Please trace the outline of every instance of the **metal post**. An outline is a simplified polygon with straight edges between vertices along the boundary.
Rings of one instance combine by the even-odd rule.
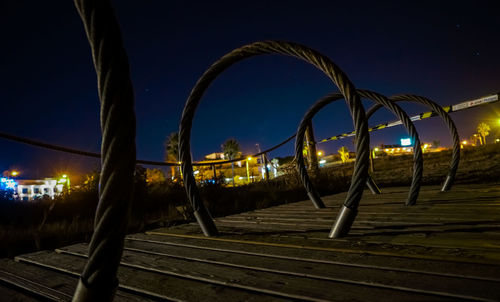
[[[247,183],[250,183],[250,179],[249,166],[249,158],[247,158],[246,163],[247,180]]]
[[[269,175],[268,162],[266,154],[263,154],[264,159],[265,173],[265,177],[266,181],[269,180]]]
[[[373,195],[374,194],[381,194],[381,190],[380,189],[377,185],[373,179],[371,175],[369,175],[366,182],[367,187],[369,188]]]
[[[308,147],[308,153],[309,169],[316,171],[318,170],[318,165],[317,152],[314,134],[312,122],[312,120],[310,120],[307,125],[306,132],[305,131],[306,140],[306,144]]]
[[[329,238],[338,238],[343,237],[347,235],[354,221],[357,214],[357,209],[352,209],[347,207],[343,205],[337,217],[334,225],[331,231],[330,230]]]

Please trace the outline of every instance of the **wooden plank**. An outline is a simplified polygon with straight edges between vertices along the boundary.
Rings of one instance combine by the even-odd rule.
[[[51,301],[66,301],[71,300],[73,290],[76,286],[77,278],[70,279],[53,272],[24,264],[17,263],[11,260],[6,259],[2,259],[0,266],[0,280],[12,287],[17,288],[29,293],[33,296]]]
[[[333,249],[309,249],[305,246],[290,247],[282,244],[284,238],[270,238],[278,244],[266,242],[258,242],[246,241],[244,237],[239,242],[220,240],[212,240],[215,238],[206,238],[195,236],[173,235],[151,235],[136,234],[128,236],[129,240],[139,240],[174,246],[181,246],[221,251],[227,251],[235,253],[246,254],[277,258],[306,261],[320,263],[365,267],[377,267],[410,272],[422,272],[471,278],[471,279],[499,281],[498,271],[500,267],[494,265],[462,262],[454,262],[444,261],[440,258],[433,260],[424,258],[419,254],[409,254],[410,258],[395,255],[391,253],[375,254],[357,249],[349,249],[349,245],[344,245],[345,248],[337,250]]]
[[[6,286],[3,285],[1,281],[0,282],[0,297],[1,301],[8,302],[39,302],[41,298],[36,298],[25,293],[20,290],[22,289],[14,289],[10,287]]]
[[[13,288],[17,288],[18,290],[25,291],[36,297],[54,301],[66,301],[71,300],[78,281],[78,277],[55,271],[38,266],[6,259],[0,259],[0,279]],[[115,301],[126,301],[130,302],[147,301],[153,301],[143,296],[139,296],[118,290],[115,297]]]
[[[271,293],[288,298],[312,301],[329,301],[334,297],[340,300],[349,298],[364,300],[371,300],[374,295],[379,297],[383,295],[389,299],[395,299],[409,301],[414,301],[422,299],[429,299],[446,300],[475,299],[479,301],[492,301],[494,300],[461,295],[457,295],[427,291],[422,293],[419,289],[399,288],[398,286],[373,283],[373,280],[354,282],[341,278],[321,277],[303,273],[297,274],[286,273],[271,266],[273,269],[257,269],[248,265],[232,266],[215,261],[201,261],[184,257],[174,257],[161,254],[145,253],[126,249],[122,261],[122,265],[143,269],[149,269],[169,274],[173,272],[177,274],[183,273],[185,277],[190,276],[217,283],[263,292]],[[87,247],[82,245],[71,246],[68,252],[85,255]],[[264,265],[279,265],[271,262]],[[285,261],[281,264],[286,266]]]
[[[237,289],[218,284],[210,283],[184,278],[179,278],[179,274],[175,272],[169,275],[163,273],[157,270],[147,270],[121,265],[118,271],[118,277],[120,281],[120,288],[125,289],[131,292],[143,295],[146,297],[172,301],[230,301],[237,297],[242,301],[282,301],[287,300],[276,296],[267,294],[253,292],[245,289]],[[16,257],[19,261],[33,264],[74,275],[79,275],[86,262],[86,258],[82,257],[65,254],[59,254],[52,252],[43,251]]]
[[[433,292],[434,294],[460,298],[469,297],[476,300],[480,299],[493,300],[500,299],[500,294],[497,290],[500,285],[500,280],[496,281],[477,280],[455,276],[446,276],[430,274],[423,272],[407,272],[380,267],[359,267],[336,264],[317,263],[295,259],[284,259],[242,254],[225,251],[204,250],[188,247],[171,246],[141,241],[132,241],[128,240],[125,249],[146,253],[208,263],[213,263],[235,267],[250,268],[255,270],[279,272],[283,274],[290,274],[312,278],[363,284],[378,287],[395,288],[406,291],[415,292]],[[87,249],[87,245],[74,245],[63,249],[64,251],[85,254]]]

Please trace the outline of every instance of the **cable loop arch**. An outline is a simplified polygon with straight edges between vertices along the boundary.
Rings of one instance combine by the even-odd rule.
[[[436,114],[442,118],[451,135],[453,143],[452,154],[448,173],[442,185],[441,191],[446,191],[450,190],[456,175],[460,160],[460,138],[455,124],[447,112],[443,108],[433,101],[427,98],[421,96],[408,94],[403,94],[390,97],[390,100],[394,102],[407,101],[421,104],[433,110]],[[377,104],[368,109],[366,115],[368,119],[373,114],[382,107]]]
[[[369,156],[369,142],[368,127],[365,115],[364,109],[353,85],[341,69],[325,56],[314,50],[296,43],[275,41],[265,41],[252,43],[232,51],[221,58],[205,71],[192,90],[187,100],[183,111],[179,129],[179,148],[180,158],[186,191],[193,207],[195,216],[205,236],[213,236],[218,234],[216,226],[202,202],[201,197],[194,178],[190,150],[190,140],[193,117],[197,107],[205,91],[216,77],[233,64],[250,57],[266,54],[280,54],[294,57],[310,63],[325,73],[339,89],[347,103],[354,122],[354,126],[358,134],[356,145],[359,160],[355,162],[354,173],[346,200],[346,204],[355,208],[362,196],[364,184],[368,176]]]

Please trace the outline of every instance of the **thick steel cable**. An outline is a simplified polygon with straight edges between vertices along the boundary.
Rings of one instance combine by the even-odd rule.
[[[397,95],[390,97],[390,100],[396,102],[403,101],[407,101],[419,103],[426,106],[430,108],[438,115],[442,118],[450,133],[452,137],[453,143],[452,158],[450,162],[449,171],[446,177],[441,190],[446,191],[450,189],[454,181],[459,164],[460,160],[460,140],[457,129],[453,121],[447,112],[439,105],[433,101],[427,98],[415,95]],[[377,111],[380,107],[379,105],[375,105],[367,111],[367,116],[368,118]]]
[[[0,132],[0,137],[5,139],[43,148],[62,152],[72,154],[96,158],[101,158],[101,154],[58,145],[44,142],[14,135],[2,132]],[[193,166],[210,166],[216,164],[222,164],[245,160],[246,157],[242,157],[231,160],[210,161],[206,161],[196,162],[192,163]],[[146,160],[137,159],[136,162],[137,164],[141,164],[161,166],[180,166],[179,162],[165,162]],[[276,145],[258,153],[249,156],[256,157],[263,154],[268,153],[282,146],[294,138],[295,138],[295,134]]]
[[[126,228],[130,214],[136,151],[135,146],[135,119],[133,90],[131,81],[127,56],[123,46],[119,26],[109,0],[75,0],[75,5],[81,17],[89,41],[98,81],[98,91],[101,102],[102,154],[102,165],[99,188],[99,200],[94,223],[94,232],[90,243],[88,260],[80,279],[72,301],[111,301],[118,285],[116,275],[122,254]]]
[[[179,148],[186,191],[195,212],[195,216],[205,235],[209,236],[217,234],[217,230],[213,221],[202,202],[193,174],[190,151],[190,140],[193,118],[197,107],[205,91],[216,77],[233,64],[247,58],[259,55],[274,53],[290,56],[303,60],[315,66],[326,74],[340,90],[348,104],[358,136],[356,144],[356,149],[359,155],[359,159],[355,164],[351,185],[345,203],[348,207],[355,207],[359,204],[368,173],[369,161],[369,141],[368,128],[363,107],[353,85],[347,77],[331,60],[314,50],[295,43],[274,41],[252,43],[232,51],[217,61],[203,74],[194,87],[189,96],[184,108],[179,129]]]
[[[387,108],[400,119],[407,130],[409,134],[416,143],[416,147],[414,153],[414,159],[413,178],[408,198],[406,202],[407,205],[414,203],[418,197],[421,185],[423,166],[423,160],[419,137],[415,127],[408,116],[399,106],[382,95],[368,90],[358,90],[358,94],[363,98],[369,99]],[[308,110],[303,117],[299,125],[296,136],[295,151],[295,156],[297,160],[297,166],[301,179],[309,197],[316,208],[322,208],[324,205],[319,194],[310,179],[304,162],[302,150],[303,146],[305,133],[307,126],[314,116],[323,108],[327,105],[342,98],[342,94],[334,93],[326,96],[319,100],[312,106]]]

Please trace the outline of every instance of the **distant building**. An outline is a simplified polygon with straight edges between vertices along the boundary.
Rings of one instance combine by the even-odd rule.
[[[221,160],[225,159],[225,157],[224,153],[220,152],[216,152],[214,153],[210,153],[212,154],[205,155],[205,159],[208,160]]]
[[[60,195],[63,191],[65,183],[62,183],[56,179],[46,178],[42,180],[16,180],[17,184],[16,194],[18,199],[24,201],[28,201],[33,200],[38,198],[47,197],[54,199],[55,196]]]
[[[390,145],[383,145],[383,144],[379,147],[379,151],[383,151],[384,152],[388,155],[396,155],[409,154],[413,152],[413,146]]]

